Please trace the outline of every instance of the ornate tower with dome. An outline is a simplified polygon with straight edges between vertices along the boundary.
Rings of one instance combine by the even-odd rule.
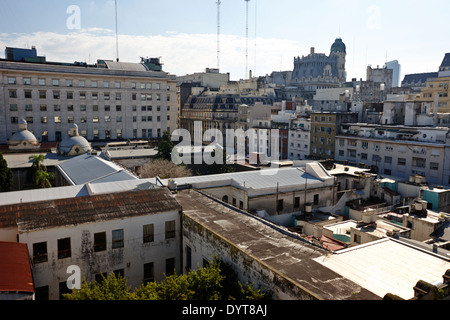
[[[329,56],[323,53],[316,53],[315,48],[311,48],[310,55],[299,57],[300,56],[294,58],[294,68],[290,85],[301,87],[304,94],[304,98],[308,99],[312,99],[317,89],[334,88],[340,87],[346,80],[346,73],[345,69],[346,61],[346,46],[341,38],[337,38],[331,47]]]

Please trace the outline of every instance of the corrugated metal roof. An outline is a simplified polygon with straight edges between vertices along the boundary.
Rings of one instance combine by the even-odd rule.
[[[160,189],[156,189],[89,196],[66,199],[51,200],[47,201],[30,203],[24,203],[5,206],[0,207],[0,225],[8,223],[11,227],[15,222],[19,229],[19,233],[29,231],[53,227],[72,225],[137,216],[152,214],[169,211],[177,210],[181,210],[181,207],[169,191],[165,187]]]
[[[85,154],[66,161],[58,165],[57,167],[60,172],[66,179],[70,183],[74,185],[79,185],[87,183],[92,183],[101,181],[104,182],[129,180],[138,179],[138,178],[112,162],[105,160],[97,156],[93,156],[88,154]]]
[[[9,242],[0,242],[0,292],[23,292],[32,293],[34,292],[34,288],[28,252],[26,244]]]

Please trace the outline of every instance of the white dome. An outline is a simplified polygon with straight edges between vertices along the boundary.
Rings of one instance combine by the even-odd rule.
[[[78,135],[78,127],[76,124],[72,124],[70,130],[70,136],[64,139],[61,142],[58,147],[59,153],[63,155],[78,155],[86,153],[91,151],[91,146],[87,140],[83,137]]]
[[[8,141],[9,148],[13,150],[19,150],[38,149],[40,146],[37,139],[34,134],[27,129],[27,124],[26,120],[22,119],[19,122],[19,131],[14,134]]]

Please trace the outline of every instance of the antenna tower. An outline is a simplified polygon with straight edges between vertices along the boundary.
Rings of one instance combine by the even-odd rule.
[[[115,0],[115,15],[116,33],[116,57],[118,63],[119,61],[119,49],[118,32],[118,19],[117,4],[117,0]]]
[[[248,33],[249,29],[248,25],[249,23],[249,1],[251,0],[245,0],[246,4],[246,77],[249,76],[248,71],[248,41],[249,35]]]
[[[220,10],[221,0],[217,0],[217,68],[220,69]]]

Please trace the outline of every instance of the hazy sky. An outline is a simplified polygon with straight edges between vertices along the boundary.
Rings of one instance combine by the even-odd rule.
[[[246,60],[247,45],[246,30],[246,2],[242,0],[221,0],[220,72],[230,72],[232,79],[244,78],[247,67],[256,75],[262,75],[281,70],[293,70],[293,57],[307,55],[311,47],[315,47],[316,52],[329,54],[331,45],[337,37],[341,37],[347,47],[347,79],[364,77],[367,64],[383,66],[386,61],[398,60],[402,67],[402,74],[437,71],[446,52],[450,52],[450,39],[448,35],[450,16],[450,0],[430,0],[426,2],[414,0],[326,0],[309,1],[289,0],[249,0],[248,56]],[[119,56],[121,61],[139,62],[141,57],[162,57],[164,71],[177,75],[203,71],[208,67],[217,68],[217,9],[216,0],[167,0],[163,1],[145,0],[117,0],[118,8]],[[0,57],[4,58],[4,46],[23,47],[36,46],[39,55],[47,56],[47,60],[68,62],[81,61],[95,63],[97,59],[116,59],[115,24],[115,0],[80,1],[52,0],[0,0]]]

